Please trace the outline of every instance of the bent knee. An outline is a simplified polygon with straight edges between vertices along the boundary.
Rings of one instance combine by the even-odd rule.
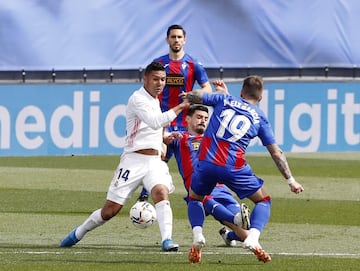
[[[116,202],[107,201],[104,206],[101,210],[101,215],[102,219],[106,220],[110,220],[113,217],[117,215],[122,208],[122,205],[115,203]]]
[[[164,185],[157,185],[153,187],[151,191],[151,196],[153,200],[155,203],[159,202],[163,200],[168,200],[169,191],[167,187]]]
[[[268,195],[255,202],[255,203],[266,202],[264,203],[269,202],[267,203],[271,204],[271,197]]]

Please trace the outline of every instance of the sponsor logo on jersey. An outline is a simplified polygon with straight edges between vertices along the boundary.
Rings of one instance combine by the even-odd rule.
[[[171,86],[183,86],[184,84],[184,76],[181,74],[168,74],[166,77],[166,85]]]

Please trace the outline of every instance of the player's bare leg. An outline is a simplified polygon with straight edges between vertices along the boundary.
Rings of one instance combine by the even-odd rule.
[[[224,221],[223,224],[227,226],[235,232],[235,234],[239,237],[240,241],[244,241],[247,237],[249,233],[249,231],[242,228],[242,227],[226,221]]]

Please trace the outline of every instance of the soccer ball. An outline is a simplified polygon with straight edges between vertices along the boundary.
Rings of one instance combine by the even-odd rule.
[[[133,225],[138,228],[144,229],[149,227],[153,225],[156,221],[156,211],[154,207],[148,202],[143,201],[145,202],[137,202],[131,207],[130,212],[130,220]]]

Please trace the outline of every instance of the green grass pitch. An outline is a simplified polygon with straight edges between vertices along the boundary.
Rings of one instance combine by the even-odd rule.
[[[218,233],[221,225],[211,217],[206,218],[204,230],[207,243],[203,251],[202,264],[190,265],[187,258],[192,239],[192,234],[187,220],[186,207],[182,197],[186,194],[173,159],[169,164],[177,189],[171,196],[174,219],[173,239],[181,245],[178,253],[161,253],[158,225],[144,230],[137,229],[130,224],[128,215],[130,206],[134,203],[137,193],[125,206],[121,213],[111,221],[89,233],[74,248],[64,249],[58,247],[59,243],[75,226],[84,221],[91,212],[103,205],[110,180],[119,160],[118,156],[16,157],[0,157],[0,270],[12,271],[63,270],[199,270],[268,270],[272,271],[293,270],[360,270],[360,153],[307,153],[305,154],[288,154],[288,159],[297,180],[303,184],[305,191],[299,195],[292,194],[278,172],[270,157],[265,154],[248,155],[248,161],[252,166],[256,174],[265,180],[265,188],[272,197],[272,212],[270,221],[262,233],[261,240],[262,246],[272,255],[272,262],[265,264],[257,261],[255,256],[243,249],[240,243],[235,247],[226,247]],[[245,200],[251,209],[253,203]]]

